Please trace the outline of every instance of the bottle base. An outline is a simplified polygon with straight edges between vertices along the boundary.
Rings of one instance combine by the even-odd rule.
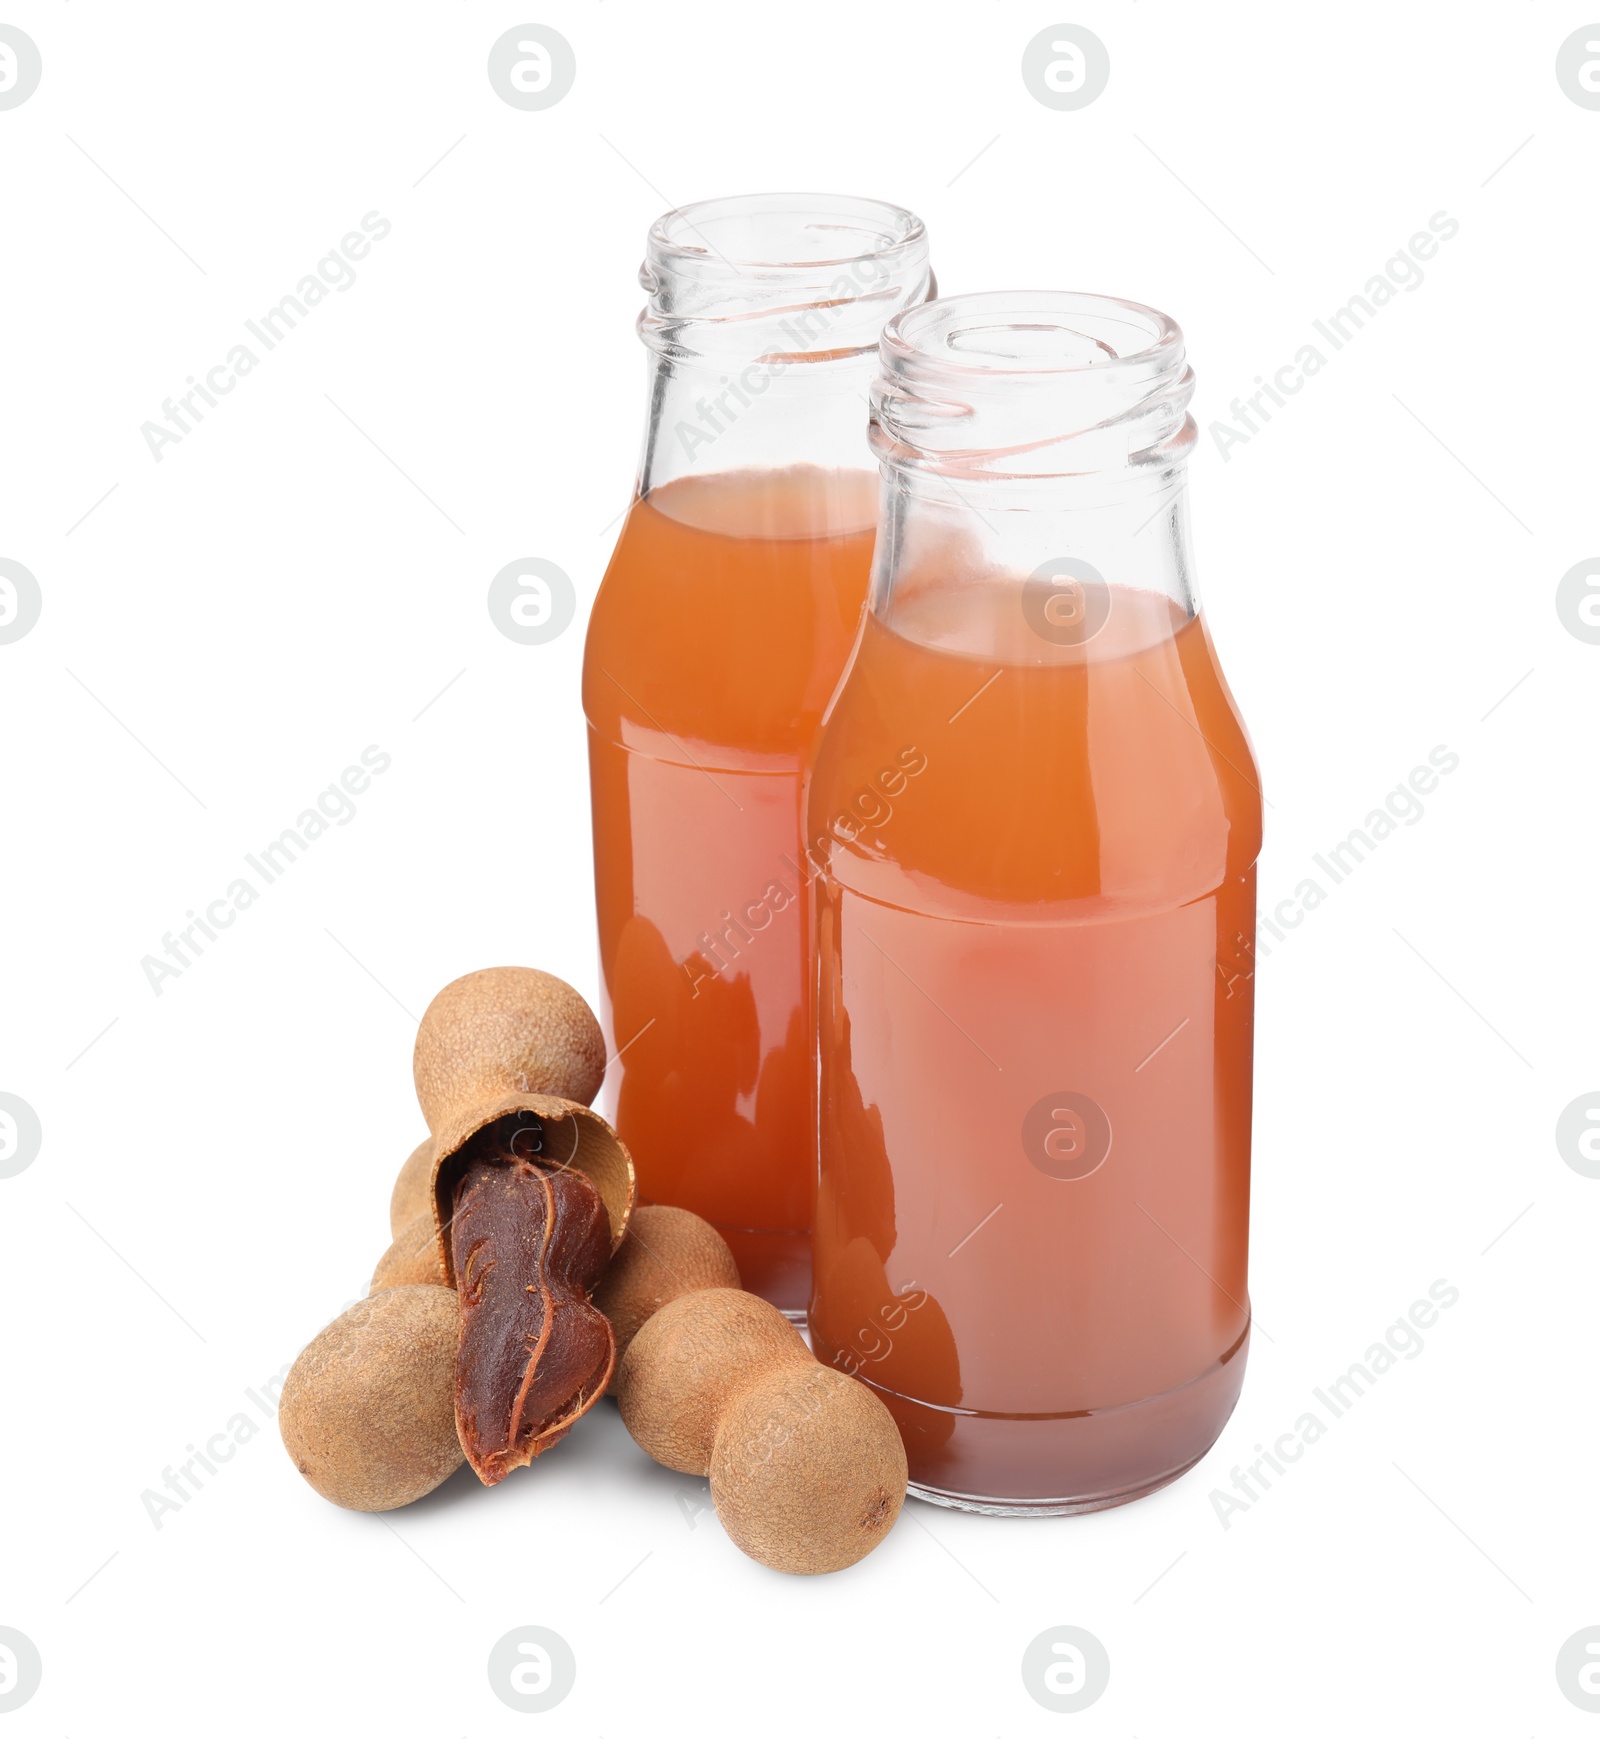
[[[1094,1495],[1020,1500],[1015,1498],[1000,1499],[944,1490],[909,1481],[907,1495],[940,1507],[980,1514],[1023,1518],[1073,1516],[1121,1506],[1152,1494],[1186,1474],[1202,1459],[1209,1449],[1209,1444],[1182,1466],[1126,1488]]]
[[[777,1307],[792,1322],[802,1328],[806,1325],[811,1287],[811,1236],[809,1231],[774,1232],[738,1227],[713,1222],[731,1249],[740,1274],[743,1289],[759,1295]]]
[[[854,1374],[883,1401],[898,1425],[907,1451],[910,1495],[943,1507],[993,1515],[1052,1516],[1080,1514],[1118,1506],[1155,1492],[1190,1471],[1209,1450],[1233,1411],[1244,1377],[1249,1327],[1212,1366],[1168,1390],[1118,1406],[1047,1415],[1011,1415],[962,1411],[921,1402],[884,1387],[860,1370]],[[822,1362],[847,1365],[813,1333],[813,1348]]]

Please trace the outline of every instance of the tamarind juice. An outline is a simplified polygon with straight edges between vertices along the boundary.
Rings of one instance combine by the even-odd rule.
[[[820,1175],[811,1324],[817,1354],[868,1381],[893,1411],[907,1443],[913,1491],[961,1507],[1036,1513],[1098,1508],[1153,1489],[1191,1465],[1216,1437],[1238,1394],[1249,1327],[1246,1276],[1253,1000],[1254,868],[1262,822],[1255,764],[1201,619],[1170,597],[1124,586],[1079,586],[1075,607],[1094,630],[1058,643],[1036,631],[1024,580],[970,576],[950,553],[923,557],[865,617],[851,665],[823,727],[809,791],[807,838],[816,867]]]
[[[877,480],[866,472],[796,465],[686,476],[656,487],[634,503],[593,609],[584,667],[604,1021],[612,1054],[604,1104],[636,1161],[642,1199],[689,1208],[714,1223],[732,1246],[745,1287],[798,1315],[807,1303],[814,1186],[800,804],[804,760],[857,628],[872,546]]]

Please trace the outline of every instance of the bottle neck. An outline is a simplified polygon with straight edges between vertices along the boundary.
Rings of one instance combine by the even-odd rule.
[[[640,495],[683,480],[719,474],[812,468],[823,474],[871,474],[866,428],[869,389],[877,367],[878,337],[886,320],[934,294],[923,225],[912,213],[876,201],[835,196],[777,194],[708,201],[669,213],[652,227],[640,280],[649,298],[637,328],[651,354],[649,414],[639,479]]]
[[[1063,292],[1004,292],[947,299],[908,310],[886,325],[872,394],[871,443],[881,463],[883,491],[871,600],[877,614],[913,617],[937,600],[944,622],[971,596],[975,614],[995,607],[995,597],[976,595],[985,579],[1014,592],[1023,615],[1042,641],[1066,648],[1086,643],[1106,621],[1111,597],[1130,598],[1140,619],[1185,621],[1197,612],[1185,485],[1196,429],[1187,409],[1194,388],[1178,327],[1155,310],[1110,298]]]
[[[648,416],[638,482],[641,497],[674,481],[717,473],[814,468],[829,473],[871,473],[874,461],[867,439],[867,397],[876,364],[870,353],[821,363],[799,358],[766,357],[744,360],[651,357]]]
[[[1071,602],[1050,603],[1051,593],[1075,594],[1081,586],[1126,588],[1167,598],[1182,620],[1197,614],[1198,604],[1188,511],[1186,450],[1157,465],[1122,472],[1058,478],[955,479],[883,462],[878,535],[868,607],[888,620],[898,595],[931,573],[959,573],[974,586],[988,579],[1043,593],[1042,609],[1071,617]]]

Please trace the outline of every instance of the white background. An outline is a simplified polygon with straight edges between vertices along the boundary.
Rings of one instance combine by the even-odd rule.
[[[43,52],[39,91],[0,119],[4,335],[0,550],[39,578],[39,626],[0,652],[5,834],[0,1086],[37,1109],[43,1153],[0,1187],[6,1362],[0,1616],[41,1650],[43,1687],[3,1732],[776,1733],[1106,1734],[1600,1731],[1557,1690],[1556,1649],[1599,1615],[1594,1494],[1597,1183],[1562,1164],[1553,1130],[1563,1106],[1597,1087],[1593,895],[1599,652],[1562,628],[1556,581],[1596,549],[1595,209],[1600,120],[1557,86],[1556,48],[1589,14],[1553,3],[1215,7],[1145,0],[1077,6],[641,4],[168,6],[11,0],[4,12]],[[466,1476],[382,1521],[322,1504],[266,1427],[158,1530],[140,1499],[368,1283],[395,1170],[423,1131],[409,1085],[414,1017],[445,980],[483,963],[534,963],[596,989],[579,674],[583,623],[630,487],[643,406],[635,272],[650,219],[691,198],[800,185],[888,197],[923,215],[946,291],[1043,285],[1132,295],[1181,321],[1199,383],[1192,499],[1203,597],[1271,799],[1260,890],[1276,904],[1438,744],[1461,766],[1260,965],[1253,1294],[1259,1329],[1240,1409],[1200,1468],[1142,1504],[1082,1519],[1016,1522],[910,1506],[882,1550],[843,1576],[791,1581],[743,1559],[689,1481],[646,1462],[607,1404],[539,1467],[488,1493]],[[372,743],[394,758],[359,805],[157,998],[139,965]],[[393,234],[187,438],[152,460],[139,429],[374,209]],[[1442,210],[1460,233],[1260,434],[1222,459],[1205,431]],[[1224,1529],[1210,1497],[1441,1277],[1461,1299],[1271,1491]],[[486,613],[491,575],[523,554],[557,561],[577,583],[580,619],[551,646],[513,645]],[[578,1656],[576,1690],[547,1716],[515,1715],[490,1694],[488,1650],[519,1624],[556,1628]],[[577,52],[576,88],[549,112],[519,113],[489,88],[489,44],[528,18],[560,29]],[[1111,1655],[1110,1690],[1082,1715],[1049,1714],[1023,1688],[1023,1648],[1058,1623],[1091,1629]],[[1023,45],[1065,17],[1103,38],[1112,79],[1089,109],[1051,112],[1022,87]]]

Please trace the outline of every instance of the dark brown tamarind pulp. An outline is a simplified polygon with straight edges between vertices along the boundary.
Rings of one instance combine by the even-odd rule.
[[[611,1231],[604,1203],[585,1175],[545,1158],[540,1123],[527,1115],[489,1126],[474,1136],[462,1154],[447,1231],[460,1301],[460,1324],[455,1385],[457,1421],[463,1452],[483,1483],[493,1485],[556,1443],[605,1392],[616,1356],[611,1324],[589,1300],[610,1262]]]

